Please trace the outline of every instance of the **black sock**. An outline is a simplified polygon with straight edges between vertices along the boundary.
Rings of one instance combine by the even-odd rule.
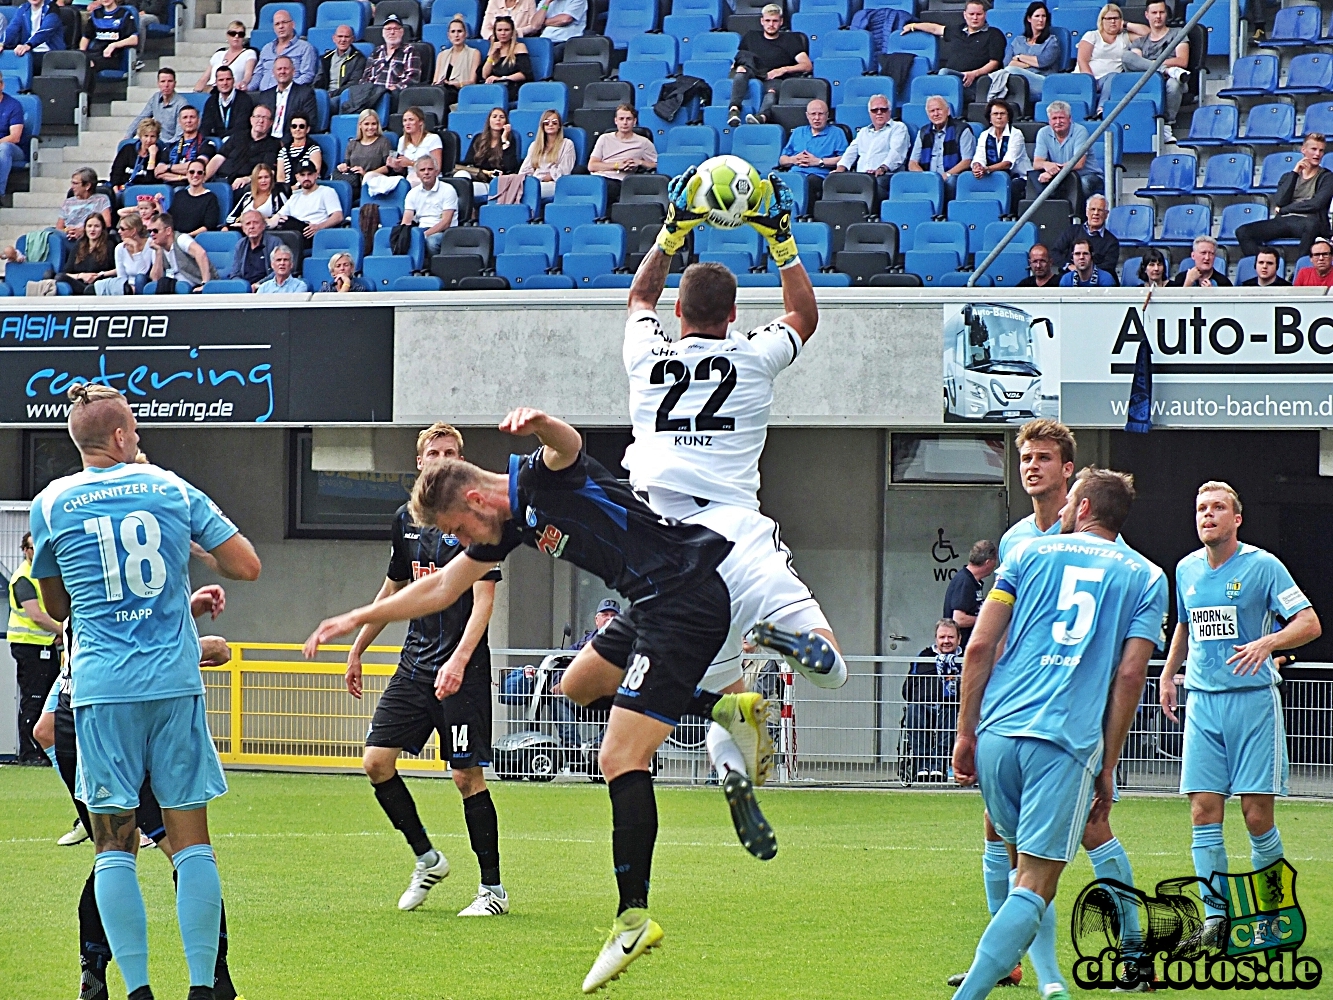
[[[395,828],[401,831],[416,855],[420,856],[432,850],[432,844],[419,817],[414,800],[400,774],[395,773],[393,777],[384,782],[372,785],[376,798]]]
[[[494,886],[501,884],[500,859],[498,848],[498,817],[489,790],[486,789],[463,800],[464,814],[472,848],[477,857],[480,868],[480,880],[483,885]]]
[[[608,782],[612,805],[613,825],[613,857],[619,892],[618,915],[629,908],[647,908],[652,858],[658,826],[657,811],[652,780],[648,771],[631,771]]]
[[[685,714],[697,715],[709,720],[712,720],[712,710],[723,695],[698,689],[685,710]]]
[[[187,1000],[216,1000],[214,988],[206,986],[193,985],[189,989]]]
[[[94,893],[94,874],[90,872],[79,901],[78,909],[81,968],[91,971],[101,980],[105,980],[106,974],[105,969],[111,958],[110,947],[107,941]]]
[[[215,1000],[235,1000],[236,992],[230,976],[227,962],[228,938],[225,908],[225,899],[221,904],[217,961],[215,965],[215,977],[214,986]]]
[[[127,1000],[155,1000],[154,996],[149,986],[145,985],[128,994]]]

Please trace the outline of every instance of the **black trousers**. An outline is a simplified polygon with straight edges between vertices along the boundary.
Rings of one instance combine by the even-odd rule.
[[[1292,215],[1280,215],[1272,219],[1245,224],[1237,228],[1236,233],[1242,256],[1253,256],[1260,247],[1275,239],[1301,239],[1299,255],[1308,255],[1314,238],[1320,233],[1324,219],[1314,216]]]
[[[750,79],[756,78],[747,68],[735,67],[732,73],[732,86],[729,107],[741,108],[748,93]],[[760,107],[756,110],[759,115],[766,115],[777,102],[780,80],[771,80],[761,79],[762,98]]]
[[[16,663],[19,694],[18,720],[19,740],[19,757],[21,761],[45,761],[45,754],[33,738],[33,729],[41,715],[44,703],[52,685],[59,674],[59,654],[54,647],[23,643],[11,643],[11,653]]]

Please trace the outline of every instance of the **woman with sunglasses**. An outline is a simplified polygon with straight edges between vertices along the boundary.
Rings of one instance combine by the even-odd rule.
[[[232,70],[238,90],[246,90],[254,71],[258,57],[256,50],[247,44],[245,25],[239,21],[232,21],[227,28],[227,45],[214,53],[210,58],[209,65],[201,75],[194,88],[195,92],[208,92],[215,86],[218,67],[227,66]]]
[[[236,203],[227,218],[226,229],[239,228],[242,215],[249,210],[258,211],[267,220],[280,211],[286,200],[285,196],[276,186],[274,169],[266,164],[260,163],[255,166],[251,174],[249,187]]]
[[[564,136],[564,128],[559,112],[549,108],[541,115],[537,134],[518,172],[522,176],[535,176],[541,184],[541,197],[548,200],[554,197],[556,181],[561,177],[571,174],[574,170],[576,153],[572,140]]]
[[[146,282],[155,257],[155,251],[149,244],[149,235],[146,226],[140,214],[129,214],[118,219],[117,230],[121,240],[114,250],[115,275],[94,281],[95,292],[98,296],[132,294]]]
[[[57,281],[67,282],[75,295],[93,294],[93,282],[115,274],[114,245],[108,234],[107,227],[100,215],[92,215],[84,223],[84,236],[75,243],[73,259],[69,264],[66,272],[57,275]]]
[[[294,115],[289,122],[291,137],[279,152],[276,163],[278,184],[290,188],[295,180],[296,174],[303,165],[311,164],[318,175],[323,174],[322,150],[310,137],[310,123],[304,116]]]
[[[220,207],[215,194],[205,187],[207,160],[200,158],[188,163],[186,172],[188,187],[176,191],[171,204],[171,213],[176,231],[193,237],[204,231],[218,229],[221,219]]]

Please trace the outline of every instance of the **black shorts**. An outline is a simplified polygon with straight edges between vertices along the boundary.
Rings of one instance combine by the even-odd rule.
[[[433,683],[409,679],[400,673],[393,676],[379,699],[366,739],[367,747],[400,748],[414,755],[420,754],[433,731],[438,731],[441,754],[447,757],[451,768],[460,769],[489,766],[491,762],[492,709],[489,670],[483,665],[469,665],[459,690],[442,702],[435,696]]]
[[[614,617],[590,642],[594,650],[606,660],[627,670],[614,699],[614,704],[676,726],[693,698],[699,683],[725,641],[730,627],[730,594],[720,575],[714,570],[691,586],[633,603],[627,611]]]

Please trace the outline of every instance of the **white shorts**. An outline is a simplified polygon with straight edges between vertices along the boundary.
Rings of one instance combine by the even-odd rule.
[[[792,566],[792,554],[781,540],[778,523],[756,510],[711,501],[702,506],[692,497],[652,487],[648,491],[649,505],[659,513],[683,522],[705,525],[734,543],[732,551],[717,569],[731,594],[731,628],[727,639],[698,686],[705,691],[718,692],[742,678],[742,639],[759,621],[772,621],[792,630],[831,629],[817,601]]]

